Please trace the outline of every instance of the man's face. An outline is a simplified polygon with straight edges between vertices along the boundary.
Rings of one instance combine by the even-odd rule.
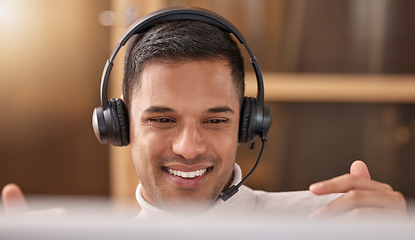
[[[132,156],[137,174],[142,184],[142,193],[146,201],[158,207],[170,210],[179,206],[205,206],[213,203],[232,178],[233,167],[235,160],[238,143],[239,109],[240,105],[232,79],[231,70],[224,61],[191,61],[173,64],[155,63],[148,63],[143,70],[140,90],[132,97],[130,116],[130,132]]]

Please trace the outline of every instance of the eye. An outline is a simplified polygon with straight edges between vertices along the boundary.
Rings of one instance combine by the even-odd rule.
[[[213,119],[209,119],[203,122],[206,126],[214,128],[221,128],[227,126],[229,122],[229,119],[223,118],[211,118]]]
[[[212,120],[208,120],[207,123],[216,124],[225,123],[228,121],[224,119],[210,119]]]
[[[151,122],[164,123],[169,123],[174,122],[174,120],[167,118],[153,118],[148,120]]]
[[[148,124],[151,126],[158,128],[168,128],[172,126],[176,123],[176,120],[171,118],[165,117],[158,117],[154,118],[149,118],[148,120]]]

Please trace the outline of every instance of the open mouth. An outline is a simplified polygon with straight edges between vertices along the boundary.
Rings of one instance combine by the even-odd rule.
[[[172,175],[177,176],[188,179],[192,179],[203,175],[210,169],[213,167],[209,167],[207,168],[194,171],[189,171],[189,172],[177,170],[172,169],[165,167],[163,167],[164,170]]]

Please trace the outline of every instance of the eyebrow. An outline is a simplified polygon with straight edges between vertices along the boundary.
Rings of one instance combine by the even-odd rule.
[[[234,113],[234,112],[230,107],[224,106],[219,106],[221,107],[216,107],[208,109],[207,112],[210,113]]]
[[[177,112],[173,109],[168,107],[158,106],[152,106],[144,110],[144,112],[149,114],[154,113],[166,113]],[[219,106],[221,107],[216,107],[210,108],[205,112],[212,113],[234,113],[234,110],[227,106]]]
[[[144,110],[145,113],[165,113],[174,112],[176,111],[172,109],[167,107],[157,106],[152,106]]]

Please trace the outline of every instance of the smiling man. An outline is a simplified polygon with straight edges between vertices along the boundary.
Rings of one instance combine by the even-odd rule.
[[[231,72],[225,60],[209,60],[182,60],[177,62],[165,63],[159,62],[147,64],[141,75],[141,86],[132,98],[130,109],[130,129],[131,149],[137,174],[141,182],[141,191],[143,196],[149,203],[162,208],[169,208],[184,204],[210,205],[216,200],[222,190],[228,185],[231,180],[238,142],[237,136],[238,132],[240,102],[232,80]]]
[[[140,182],[135,194],[142,210],[137,218],[183,213],[184,208],[211,214],[237,214],[252,215],[269,214],[276,216],[295,215],[299,214],[314,218],[321,217],[343,217],[367,215],[378,213],[399,216],[406,216],[406,204],[403,195],[393,190],[389,185],[371,180],[366,165],[360,161],[353,163],[349,174],[311,185],[309,191],[274,193],[254,190],[242,185],[237,194],[225,202],[219,199],[220,192],[240,182],[243,174],[236,162],[236,156],[242,103],[244,98],[244,67],[242,57],[237,45],[229,34],[208,23],[190,20],[168,21],[155,25],[144,32],[133,36],[129,39],[125,62],[123,88],[123,101],[119,101],[117,107],[127,108],[124,118],[129,119],[129,124],[125,127],[129,136],[134,166]],[[2,193],[5,208],[10,210],[13,202],[22,202],[23,196],[16,185],[8,185]]]

